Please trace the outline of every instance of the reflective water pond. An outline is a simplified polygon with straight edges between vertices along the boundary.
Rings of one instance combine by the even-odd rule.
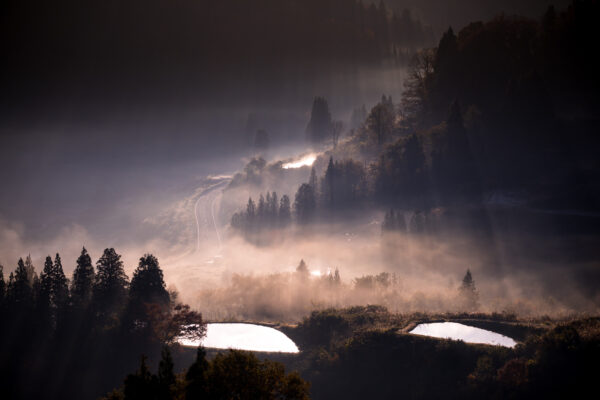
[[[461,340],[468,343],[486,344],[502,346],[512,348],[517,344],[512,338],[487,330],[453,322],[438,322],[432,323],[418,324],[410,333],[419,335],[457,340]]]
[[[197,347],[201,344],[206,348],[227,349],[235,349],[252,351],[294,353],[298,353],[299,349],[293,341],[283,333],[273,328],[259,325],[242,323],[209,323],[207,326],[207,332],[205,337],[200,340],[192,340],[181,337],[178,341],[181,345]]]

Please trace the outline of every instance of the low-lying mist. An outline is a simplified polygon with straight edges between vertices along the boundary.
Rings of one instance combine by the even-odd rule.
[[[470,311],[515,313],[522,316],[567,314],[577,312],[597,312],[600,301],[593,272],[597,267],[593,251],[594,234],[557,232],[556,218],[542,214],[490,210],[474,224],[471,213],[449,215],[440,210],[432,210],[427,215],[429,228],[423,232],[382,232],[383,211],[358,211],[305,226],[293,225],[284,229],[262,230],[260,245],[253,244],[227,225],[231,210],[223,212],[222,205],[230,177],[211,177],[190,196],[173,204],[162,213],[147,217],[143,226],[147,234],[128,240],[103,242],[79,225],[73,225],[57,230],[52,239],[39,242],[28,240],[25,226],[4,220],[0,233],[1,253],[6,277],[13,270],[18,258],[31,254],[39,274],[45,255],[60,252],[67,275],[71,274],[82,245],[86,246],[95,261],[105,247],[114,247],[123,257],[127,273],[131,276],[139,258],[146,253],[155,254],[160,260],[167,286],[178,290],[182,299],[202,312],[208,320],[224,320],[297,321],[315,309],[370,304],[385,305],[391,312],[447,312]],[[471,270],[478,295],[476,304],[467,306],[458,289],[467,270]],[[296,271],[302,259],[307,268]],[[409,221],[414,211],[405,211]]]

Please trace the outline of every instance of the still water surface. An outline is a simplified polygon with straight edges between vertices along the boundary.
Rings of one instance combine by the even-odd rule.
[[[430,323],[420,324],[408,333],[439,338],[446,338],[456,340],[462,340],[468,343],[488,344],[502,346],[511,348],[515,346],[516,342],[512,338],[490,331],[453,322],[440,322],[436,323]]]
[[[273,328],[259,325],[242,323],[209,323],[207,326],[207,332],[205,337],[200,340],[192,340],[184,338],[179,339],[180,345],[196,347],[202,344],[205,348],[228,349],[230,348],[242,350],[268,352],[298,353],[299,349],[293,341],[283,333]]]

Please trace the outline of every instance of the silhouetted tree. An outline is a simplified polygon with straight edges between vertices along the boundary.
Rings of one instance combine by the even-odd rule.
[[[169,303],[169,293],[167,292],[163,277],[163,273],[159,265],[157,258],[151,254],[146,254],[140,258],[139,264],[134,273],[131,281],[129,293],[130,301],[137,303],[155,303],[167,306]]]
[[[52,307],[52,285],[53,287],[52,276],[53,263],[51,257],[47,256],[45,260],[44,267],[40,275],[40,288],[38,296],[36,300],[36,307],[41,320],[44,320],[41,325],[50,325],[52,321],[51,311]]]
[[[92,297],[95,274],[91,259],[91,258],[84,246],[80,255],[77,259],[77,264],[73,274],[73,278],[71,284],[71,297],[74,306],[78,308],[84,308],[88,306]]]
[[[307,184],[302,184],[299,188],[295,196],[295,200],[294,207],[298,223],[302,224],[306,224],[312,221],[314,217],[316,209],[316,203],[315,199],[314,192],[311,186]]]
[[[478,309],[479,305],[478,301],[479,295],[475,287],[475,283],[472,277],[470,270],[468,269],[462,281],[461,285],[459,289],[459,293],[461,302],[461,306],[467,311],[474,311]]]
[[[125,379],[123,390],[125,400],[159,399],[159,395],[160,391],[157,377],[151,373],[146,364],[146,357],[142,355],[139,369],[133,374],[128,375]]]
[[[246,211],[246,216],[249,223],[253,223],[254,220],[256,216],[256,207],[254,202],[251,197],[250,197],[247,204]]]
[[[68,281],[63,270],[61,258],[58,252],[56,254],[51,274],[52,282],[52,302],[54,307],[56,308],[59,315],[64,313],[69,300],[69,294]]]
[[[149,322],[149,326],[153,332],[153,338],[159,343],[168,344],[172,344],[180,337],[185,337],[191,340],[200,340],[206,335],[206,325],[203,320],[202,314],[191,309],[189,305],[184,304],[175,301],[171,301],[170,308],[165,308],[164,306],[154,303],[146,304],[146,315]]]
[[[17,309],[27,309],[33,305],[33,298],[32,285],[29,279],[29,275],[22,258],[20,258],[15,272],[10,274],[9,284],[7,290],[7,299],[10,305]]]
[[[432,173],[434,180],[434,187],[444,200],[450,200],[457,197],[461,198],[478,196],[480,190],[474,157],[463,121],[460,106],[455,100],[450,107],[448,113],[445,132],[437,137],[433,144],[433,150],[431,155]]]
[[[426,182],[427,178],[426,173],[425,157],[420,143],[415,134],[399,139],[399,140],[393,144],[387,146],[374,166],[375,176],[375,192],[379,199],[394,203],[401,202],[405,204],[417,201],[421,201],[426,192]]]
[[[159,394],[158,398],[162,400],[169,400],[173,398],[173,387],[176,382],[176,377],[174,371],[174,365],[172,356],[168,347],[164,346],[161,352],[161,359],[159,363],[158,371],[157,375],[159,387]]]
[[[341,279],[340,275],[339,270],[340,269],[336,268],[333,275],[333,283],[336,285],[340,285],[341,283]]]
[[[414,55],[409,67],[408,76],[404,83],[404,89],[401,102],[402,112],[402,125],[406,128],[413,128],[422,125],[429,114],[429,101],[431,81],[433,80],[435,55],[434,51],[430,49],[424,49],[419,51]]]
[[[362,164],[352,160],[337,161],[334,163],[331,157],[322,182],[322,204],[331,211],[342,209],[349,206],[356,206],[360,201],[366,197],[367,185],[366,173]]]
[[[291,221],[291,207],[290,200],[288,195],[283,195],[280,201],[279,212],[279,223],[281,227],[285,227],[289,225]]]
[[[272,192],[271,194],[267,193],[267,209],[268,221],[267,221],[269,226],[273,226],[277,222],[278,216],[279,200],[276,192]]]
[[[390,97],[382,96],[382,101],[375,106],[371,111],[366,121],[366,126],[370,135],[379,146],[386,142],[391,135],[394,128],[395,116],[394,107]]]
[[[125,273],[121,256],[112,248],[106,248],[97,263],[97,270],[95,280],[93,296],[93,303],[95,308],[96,316],[102,320],[107,319],[111,319],[115,320],[126,303],[128,284],[128,278]]]
[[[304,260],[302,259],[296,269],[296,272],[299,277],[304,280],[308,279],[309,275],[309,270]]]
[[[35,268],[32,261],[31,256],[32,255],[28,255],[24,263],[24,266],[27,273],[28,280],[30,283],[32,286],[38,277],[35,271]]]
[[[196,360],[188,369],[185,376],[186,380],[186,390],[185,388],[186,399],[197,399],[208,398],[209,389],[209,371],[210,365],[206,358],[206,350],[200,345],[197,350]]]
[[[263,194],[260,194],[257,209],[257,219],[260,224],[264,218],[266,214],[266,203]]]

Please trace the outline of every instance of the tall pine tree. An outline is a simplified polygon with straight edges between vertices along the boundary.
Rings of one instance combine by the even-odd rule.
[[[165,306],[169,304],[169,295],[166,289],[163,277],[163,273],[159,265],[157,258],[151,254],[147,254],[140,258],[139,264],[133,275],[130,287],[130,301],[140,303],[157,303]]]
[[[62,262],[59,254],[57,252],[54,262],[52,270],[52,293],[54,306],[61,312],[65,309],[69,300],[69,296],[68,281],[66,277],[62,266]]]
[[[112,248],[106,248],[97,263],[97,270],[93,295],[93,303],[96,315],[99,319],[118,318],[119,314],[126,303],[128,284],[128,278],[125,273],[121,256]]]
[[[77,264],[73,274],[73,278],[71,284],[71,296],[74,307],[83,308],[90,304],[93,292],[95,273],[91,258],[84,246],[77,260]]]

